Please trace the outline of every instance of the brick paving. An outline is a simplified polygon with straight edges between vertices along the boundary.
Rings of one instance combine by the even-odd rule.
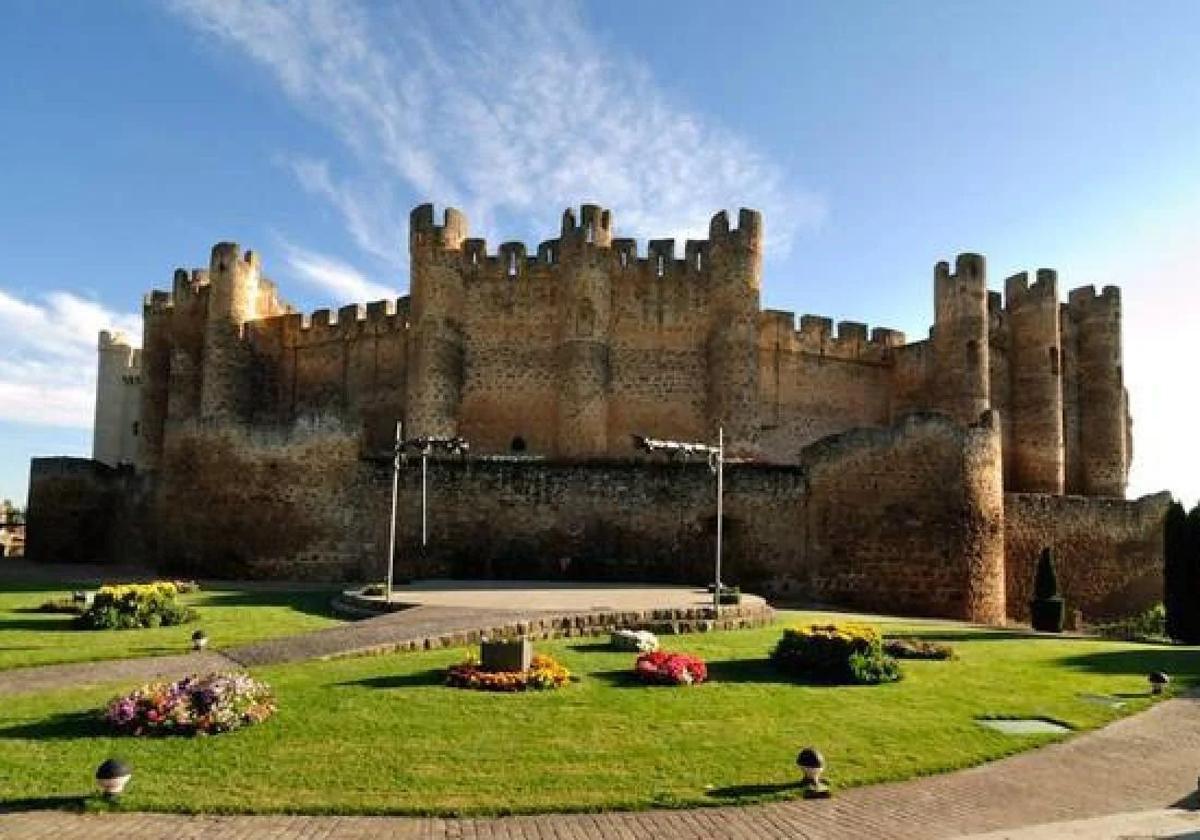
[[[108,838],[271,838],[275,840],[377,838],[531,840],[591,840],[595,838],[686,840],[784,838],[930,840],[1176,806],[1195,807],[1200,759],[1200,698],[1193,696],[1163,702],[1148,711],[1071,740],[964,771],[908,781],[848,790],[827,801],[798,801],[734,808],[470,819],[288,816],[199,816],[144,814],[84,814],[61,811],[25,811],[0,814],[0,836],[17,840],[39,838],[101,840]],[[1053,828],[1045,828],[1037,837],[1055,837]],[[1175,821],[1188,819],[1189,814],[1179,813]]]

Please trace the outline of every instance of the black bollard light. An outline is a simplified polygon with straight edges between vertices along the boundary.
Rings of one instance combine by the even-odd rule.
[[[106,797],[114,797],[121,794],[132,776],[132,767],[121,759],[115,758],[109,758],[100,765],[95,774],[96,782]]]

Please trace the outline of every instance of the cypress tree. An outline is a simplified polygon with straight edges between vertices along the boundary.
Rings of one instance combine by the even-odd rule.
[[[1194,571],[1190,568],[1193,564],[1188,556],[1196,510],[1190,517],[1179,502],[1173,501],[1168,510],[1164,524],[1164,602],[1166,613],[1166,627],[1168,636],[1177,641],[1187,641],[1194,636],[1195,615],[1194,594]]]
[[[1047,547],[1042,550],[1036,571],[1034,590],[1034,599],[1039,600],[1045,600],[1059,597],[1059,587],[1051,549]]]
[[[1047,547],[1043,549],[1038,562],[1034,583],[1034,597],[1030,605],[1032,629],[1044,632],[1062,632],[1065,618],[1065,604],[1059,593],[1058,582],[1051,549]]]

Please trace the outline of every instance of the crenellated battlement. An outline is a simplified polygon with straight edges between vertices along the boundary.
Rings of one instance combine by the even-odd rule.
[[[1048,305],[1057,306],[1059,301],[1057,271],[1043,268],[1036,271],[1035,281],[1030,285],[1028,272],[1020,272],[1006,279],[1004,296],[1006,305],[1011,309],[1029,305]]]
[[[760,346],[768,350],[776,346],[785,350],[847,360],[881,361],[888,357],[890,351],[905,344],[905,335],[902,331],[881,327],[869,328],[866,323],[843,320],[835,323],[832,318],[808,314],[800,315],[798,327],[794,312],[779,310],[764,310],[760,317]]]
[[[530,278],[557,280],[561,275],[556,269],[563,267],[572,268],[579,259],[591,264],[607,260],[614,275],[645,274],[658,277],[686,277],[696,280],[708,279],[709,259],[715,247],[728,246],[747,249],[760,249],[763,225],[760,212],[746,209],[739,211],[737,228],[730,228],[726,210],[715,214],[710,224],[710,238],[706,240],[685,240],[682,257],[677,255],[677,244],[675,239],[650,239],[642,252],[636,239],[613,236],[614,222],[612,212],[597,205],[584,204],[579,209],[569,208],[563,212],[560,237],[543,241],[534,249],[519,241],[504,242],[491,252],[486,239],[466,236],[468,225],[465,215],[453,208],[445,209],[443,225],[435,225],[433,205],[423,205],[413,210],[411,235],[413,247],[423,250],[431,247],[440,253],[438,264],[457,267],[466,282]]]
[[[307,313],[291,312],[257,320],[250,325],[252,330],[261,335],[278,335],[282,347],[304,347],[336,342],[353,341],[366,335],[407,331],[409,327],[408,296],[377,301],[366,304],[350,304],[334,310],[323,308]]]
[[[1119,312],[1121,300],[1120,287],[1110,285],[1104,287],[1098,294],[1094,285],[1088,285],[1069,291],[1067,308],[1074,314],[1095,314]]]

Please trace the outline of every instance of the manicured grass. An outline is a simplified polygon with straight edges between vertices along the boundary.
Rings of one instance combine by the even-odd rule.
[[[339,623],[328,612],[332,591],[261,591],[227,590],[200,591],[182,596],[182,600],[198,609],[200,620],[180,626],[149,629],[97,631],[73,629],[71,615],[39,613],[36,608],[48,599],[70,597],[72,587],[49,588],[43,584],[0,584],[0,670],[25,666],[182,653],[190,649],[190,636],[196,628],[203,628],[215,649],[262,639],[291,635]]]
[[[120,808],[170,811],[358,813],[492,813],[734,803],[796,795],[795,752],[810,743],[824,751],[835,786],[859,785],[964,767],[1054,739],[1046,736],[1010,737],[977,725],[976,718],[989,715],[1042,716],[1085,730],[1149,705],[1144,674],[1153,669],[1167,670],[1179,688],[1200,681],[1198,651],[1092,640],[1037,638],[947,624],[887,624],[886,629],[951,641],[960,658],[946,662],[906,661],[904,681],[872,688],[793,685],[773,671],[765,658],[782,626],[741,632],[663,638],[668,647],[706,657],[714,682],[686,688],[644,687],[627,680],[634,654],[609,652],[596,640],[539,642],[538,649],[558,657],[582,679],[560,691],[511,695],[479,693],[443,687],[441,670],[465,656],[463,649],[275,666],[254,672],[275,687],[281,711],[266,724],[215,737],[192,739],[111,738],[94,715],[113,690],[76,690],[35,697],[10,697],[0,704],[0,789],[6,799],[56,806],[89,792],[93,769],[108,755],[122,755],[135,765],[135,777]],[[1119,695],[1128,704],[1120,711],[1082,699],[1079,694]]]

